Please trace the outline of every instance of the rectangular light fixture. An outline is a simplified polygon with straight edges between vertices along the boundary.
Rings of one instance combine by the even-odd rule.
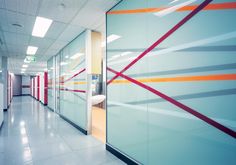
[[[61,62],[60,65],[63,66],[68,64],[65,62]]]
[[[106,46],[106,42],[109,43],[114,41],[120,38],[121,38],[121,36],[113,34],[111,34],[111,35],[107,37],[107,41],[103,42],[102,43],[102,47],[105,47]]]
[[[84,53],[76,53],[76,54],[70,57],[70,59],[76,59],[84,55]]]
[[[21,71],[23,71],[23,72],[27,70],[22,68]]]
[[[32,46],[28,46],[26,54],[27,53],[29,55],[35,55],[38,49],[38,47]]]
[[[22,65],[23,68],[27,68],[28,66],[29,65],[24,65],[26,64]]]
[[[35,23],[33,28],[32,35],[33,36],[39,37],[43,38],[46,34],[53,21],[53,20],[42,17],[36,17]]]

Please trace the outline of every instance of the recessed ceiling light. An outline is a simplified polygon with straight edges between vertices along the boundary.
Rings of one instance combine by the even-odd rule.
[[[61,62],[60,65],[63,66],[68,64],[65,62]]]
[[[42,17],[36,17],[35,23],[33,28],[32,35],[33,36],[39,37],[43,38],[46,34],[53,21],[53,20]]]
[[[70,57],[68,55],[64,57],[67,59]]]
[[[22,65],[23,68],[27,68],[28,66],[29,65],[24,65],[26,64]]]
[[[28,61],[25,57],[24,62],[25,63],[30,63],[32,61]]]
[[[84,55],[84,53],[76,53],[76,54],[70,57],[70,59],[76,59]]]
[[[120,38],[121,38],[121,36],[113,34],[109,36],[108,35],[107,40],[108,41],[104,42],[102,42],[102,47],[105,47],[106,45],[106,42],[107,42],[108,43],[112,42]]]
[[[36,54],[36,53],[38,49],[38,47],[32,46],[28,46],[26,54],[27,52],[28,55],[32,55]]]

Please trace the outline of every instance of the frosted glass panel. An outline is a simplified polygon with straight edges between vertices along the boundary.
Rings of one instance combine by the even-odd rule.
[[[236,11],[232,6],[236,5],[235,0],[217,0],[213,1],[205,0],[124,0],[107,13],[107,77],[108,81],[107,94],[108,101],[107,112],[107,143],[142,164],[160,164],[164,165],[175,164],[233,164],[236,151],[236,110],[236,61],[235,50],[236,36],[236,23],[235,19]]]
[[[82,128],[86,130],[86,115],[87,117],[85,96],[86,88],[86,84],[85,61],[85,33],[82,33],[61,51],[60,74],[60,113],[67,118]]]
[[[55,86],[53,79],[54,81],[54,67],[53,58],[52,58],[50,59],[49,59],[47,63],[48,77],[48,107],[54,110],[54,100],[55,102],[54,98],[55,100],[54,96],[53,89]]]

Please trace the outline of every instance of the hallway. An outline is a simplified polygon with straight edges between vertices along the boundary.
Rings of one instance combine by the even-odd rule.
[[[11,105],[7,112],[4,112],[5,120],[0,131],[0,165],[19,165],[23,164],[32,165],[63,165],[94,164],[109,164],[113,165],[118,164],[125,164],[105,149],[105,144],[90,136],[86,136],[62,119],[55,113],[51,111],[40,103],[28,96],[24,96],[22,97],[14,97]]]

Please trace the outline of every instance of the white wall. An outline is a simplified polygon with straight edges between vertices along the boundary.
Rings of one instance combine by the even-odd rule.
[[[40,76],[40,100],[43,104],[44,102],[44,85],[45,87],[44,80],[44,73],[41,73]]]
[[[22,76],[22,95],[30,94],[30,76]]]

